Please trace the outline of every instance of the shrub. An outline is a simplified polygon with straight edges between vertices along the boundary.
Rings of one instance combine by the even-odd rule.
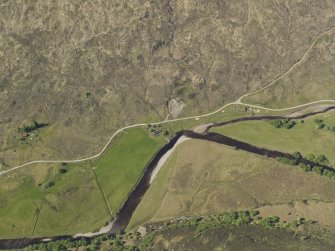
[[[28,126],[24,125],[23,130],[25,133],[29,133],[40,128],[42,128],[46,126],[48,126],[48,124],[44,123],[39,123],[35,121],[34,120],[33,124],[29,125]],[[19,131],[21,130],[20,128]]]
[[[299,159],[302,157],[301,153],[299,152],[294,152],[292,155],[294,158]]]
[[[250,216],[254,217],[259,214],[259,212],[253,209],[253,210],[250,211]]]
[[[60,173],[63,174],[67,173],[68,170],[67,167],[61,167],[59,170]]]
[[[323,129],[325,126],[325,124],[323,123],[319,123],[316,125],[316,129]]]
[[[311,153],[306,156],[306,157],[308,160],[313,161],[315,159],[315,155]]]
[[[308,165],[302,165],[300,166],[305,172],[309,172],[312,171],[312,168]]]
[[[327,169],[323,171],[323,175],[328,177],[331,178],[335,177],[335,172],[332,170],[327,170]]]
[[[296,165],[298,164],[298,160],[296,159],[290,159],[286,157],[277,157],[276,160],[284,164],[291,165]]]
[[[320,154],[317,158],[316,156],[315,162],[319,163],[320,164],[328,164],[329,162],[326,156],[321,154],[321,156]]]
[[[296,122],[289,119],[283,119],[281,120],[275,120],[271,122],[272,125],[277,128],[284,128],[289,129],[293,128],[296,124]]]
[[[323,171],[323,168],[319,166],[314,166],[316,167],[313,167],[312,171],[317,174],[322,175]]]
[[[269,216],[269,217],[262,219],[261,219],[260,223],[262,226],[269,227],[273,227],[277,224],[275,223],[278,223],[280,218],[276,216]]]
[[[276,121],[272,121],[271,123],[274,127],[279,128],[281,128],[283,126],[281,120],[274,120]]]

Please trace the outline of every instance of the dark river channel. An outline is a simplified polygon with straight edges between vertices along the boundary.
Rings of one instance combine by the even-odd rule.
[[[295,159],[295,157],[288,153],[262,148],[216,133],[198,134],[191,131],[177,133],[170,142],[160,149],[152,159],[145,170],[142,177],[135,187],[122,207],[119,211],[109,234],[113,234],[116,232],[125,230],[135,210],[139,204],[143,196],[150,186],[150,181],[151,175],[156,166],[163,155],[172,148],[181,136],[184,135],[190,138],[210,141],[229,146],[248,152],[270,158],[285,157],[289,159]],[[96,237],[81,237],[75,238],[69,235],[67,236],[60,236],[40,238],[3,239],[0,239],[0,249],[14,249],[23,248],[29,245],[43,242],[43,239],[48,238],[52,241],[64,239],[76,240],[83,238],[87,240],[93,239]],[[210,127],[217,127],[244,121],[263,120],[267,121],[268,120],[285,119],[288,117],[276,116],[254,116],[252,117],[248,117],[240,118],[225,122],[220,123],[216,123]],[[290,119],[302,119],[319,113],[323,113],[333,109],[335,109],[335,105],[322,111],[310,113],[295,117],[291,117]],[[315,167],[315,163],[301,157],[298,162]],[[323,168],[333,170],[332,168],[325,165],[317,164]]]

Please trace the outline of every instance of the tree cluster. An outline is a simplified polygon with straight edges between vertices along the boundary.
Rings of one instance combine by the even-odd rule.
[[[48,124],[46,123],[39,123],[35,121],[33,121],[33,123],[29,125],[24,125],[22,128],[18,128],[18,130],[19,132],[30,133],[38,129],[48,126]]]
[[[316,128],[319,129],[327,129],[329,131],[335,132],[335,126],[331,127],[330,126],[326,126],[326,125],[323,120],[319,119],[315,119],[314,121],[316,125]]]
[[[300,168],[306,172],[311,172],[331,178],[335,179],[335,170],[326,168],[321,166],[322,165],[329,165],[329,161],[327,157],[323,154],[316,156],[313,154],[309,154],[305,157],[310,161],[314,162],[314,165],[307,165],[302,163],[302,155],[298,152],[296,152],[292,154],[293,158],[283,157],[277,157],[276,160],[284,164],[295,166],[299,165]]]
[[[271,122],[272,125],[277,128],[284,128],[289,129],[293,128],[296,124],[296,122],[292,120],[288,119],[282,119],[278,120],[275,120]]]
[[[90,240],[83,238],[77,240],[69,239],[58,240],[45,243],[41,243],[28,246],[25,250],[30,251],[38,250],[45,251],[64,251],[72,249],[77,249],[81,247],[85,248],[79,250],[90,251],[100,250],[101,245],[105,242],[109,244],[109,250],[116,251],[137,251],[140,249],[135,246],[130,245],[126,244],[123,240],[123,236],[118,234],[114,235],[109,235],[105,234]]]

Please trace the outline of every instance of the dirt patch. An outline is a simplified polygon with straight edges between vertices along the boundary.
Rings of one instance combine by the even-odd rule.
[[[315,221],[319,224],[325,226],[333,228],[335,228],[335,202],[312,201],[311,201],[299,201],[301,202],[296,202],[294,205],[297,215],[298,215],[307,219],[311,219]]]
[[[185,105],[183,101],[179,100],[179,101],[175,99],[173,99],[169,101],[168,108],[169,112],[173,118],[176,118],[182,111]]]
[[[214,123],[209,123],[207,124],[199,125],[193,128],[192,131],[199,134],[203,134],[207,133],[209,129]]]
[[[284,205],[269,205],[261,207],[257,209],[262,217],[277,216],[279,217],[281,221],[290,222],[291,222],[297,218],[295,209],[292,205],[286,204],[282,204]]]

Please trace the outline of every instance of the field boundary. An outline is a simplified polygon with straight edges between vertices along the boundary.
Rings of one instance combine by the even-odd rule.
[[[36,231],[40,216],[42,208],[44,204],[46,197],[47,193],[44,193],[44,194],[39,207],[37,217],[35,222],[34,225],[32,233],[32,237],[34,237]]]
[[[107,207],[107,209],[111,217],[113,217],[113,214],[108,201],[107,198],[106,194],[103,188],[98,175],[96,169],[95,165],[92,169],[93,169],[94,174],[97,181],[97,183],[103,196],[105,203]]]

